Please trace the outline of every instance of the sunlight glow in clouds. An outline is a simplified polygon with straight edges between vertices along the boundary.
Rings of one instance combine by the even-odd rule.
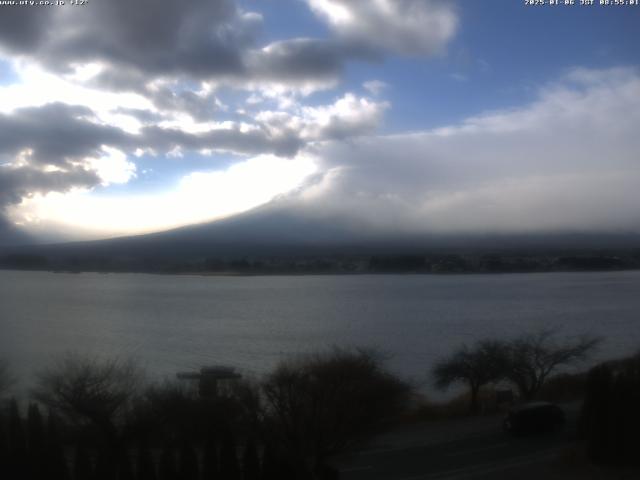
[[[334,2],[330,0],[310,0],[311,7],[318,11],[324,13],[329,19],[332,24],[347,24],[353,21],[353,16],[349,9],[343,5]]]
[[[86,229],[102,235],[113,235],[150,232],[175,227],[189,223],[197,223],[242,212],[268,202],[276,196],[298,188],[307,177],[316,171],[315,162],[309,157],[300,156],[293,160],[285,159],[270,155],[261,155],[236,164],[223,171],[196,172],[185,176],[173,190],[155,194],[112,197],[100,197],[86,190],[76,190],[66,194],[56,193],[35,196],[10,209],[10,216],[22,223],[26,228],[38,228],[42,222],[53,228]]]
[[[118,127],[129,133],[138,133],[141,123],[133,116],[114,113],[119,107],[123,108],[155,111],[153,104],[143,96],[131,93],[116,93],[83,86],[81,82],[87,80],[100,71],[100,67],[95,64],[87,64],[78,67],[75,72],[66,78],[45,71],[41,68],[32,64],[23,62],[14,62],[13,66],[19,80],[12,84],[0,87],[0,113],[10,113],[20,108],[31,107],[37,107],[56,102],[72,105],[81,105],[90,108],[97,116],[101,122]]]
[[[106,154],[96,159],[91,159],[90,164],[96,171],[98,175],[102,180],[102,185],[117,184],[123,184],[128,182],[136,176],[136,165],[128,161],[126,154],[114,148],[103,146],[102,149]]]

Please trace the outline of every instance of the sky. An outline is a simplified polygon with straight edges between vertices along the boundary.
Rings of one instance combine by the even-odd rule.
[[[21,232],[41,241],[87,239],[145,233],[224,218],[267,204],[275,204],[313,218],[344,217],[374,230],[419,233],[524,233],[557,232],[640,233],[640,5],[612,5],[530,6],[519,0],[191,0],[186,3],[164,0],[91,0],[83,5],[0,5],[0,244],[18,241]]]

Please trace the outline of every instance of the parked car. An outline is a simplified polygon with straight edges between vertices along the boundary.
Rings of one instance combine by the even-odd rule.
[[[561,429],[565,422],[565,413],[558,405],[547,402],[531,402],[510,408],[503,422],[503,427],[505,431],[515,435],[521,435],[554,431]]]

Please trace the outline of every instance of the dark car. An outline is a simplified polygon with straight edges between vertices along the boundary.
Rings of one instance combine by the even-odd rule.
[[[520,435],[556,431],[563,427],[565,420],[565,415],[562,409],[558,405],[547,402],[531,402],[511,408],[504,419],[503,426],[506,431],[515,435]]]

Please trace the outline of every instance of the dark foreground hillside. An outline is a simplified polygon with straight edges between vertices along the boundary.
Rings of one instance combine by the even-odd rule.
[[[485,389],[482,403],[488,410],[457,410],[457,402],[436,406],[423,404],[409,385],[391,374],[384,368],[384,359],[375,350],[334,350],[288,359],[261,380],[243,380],[232,368],[219,366],[180,374],[175,381],[147,383],[135,362],[66,355],[36,377],[29,403],[5,400],[0,411],[0,471],[2,478],[70,480],[277,480],[453,478],[534,478],[541,473],[550,478],[633,478],[639,471],[636,436],[640,423],[636,408],[640,395],[640,356],[594,366],[586,376],[558,376],[539,384],[535,399],[565,398],[565,428],[514,436],[501,431],[502,410],[514,401],[523,401],[521,393],[504,405],[495,390]],[[551,343],[546,335],[523,336],[503,345],[506,362],[492,379],[503,383],[509,378],[517,379],[522,363],[542,361],[555,366],[568,362],[567,347],[580,359],[593,342],[568,344]],[[454,376],[459,380],[499,367],[483,361],[487,341],[479,343],[475,354],[463,347],[476,372]],[[5,363],[0,364],[0,395],[10,387],[10,371]],[[530,349],[531,342],[542,339],[537,352]],[[456,351],[446,362],[454,364],[460,355]],[[547,354],[565,358],[558,365]]]

